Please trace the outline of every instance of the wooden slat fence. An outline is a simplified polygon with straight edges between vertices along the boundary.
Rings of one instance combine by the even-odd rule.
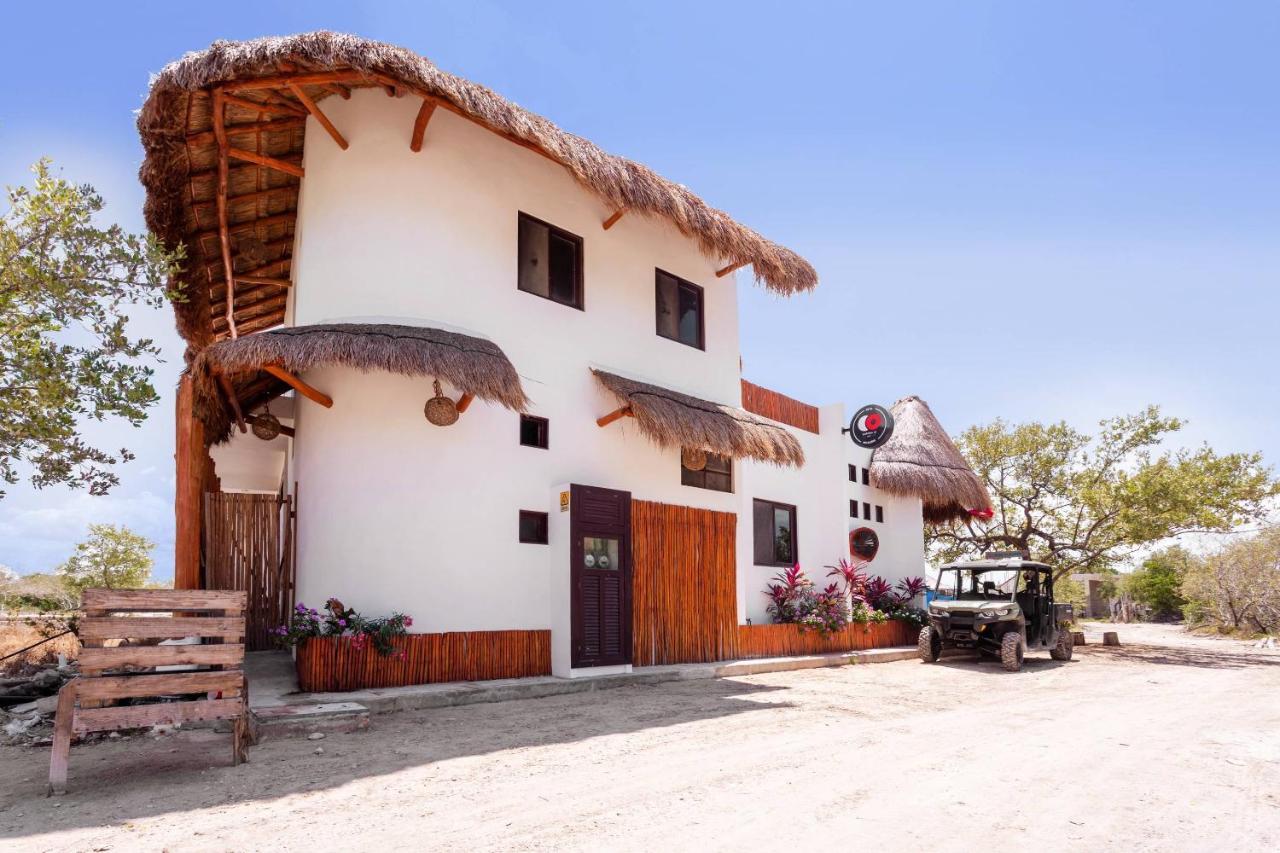
[[[551,674],[551,634],[549,630],[501,630],[407,635],[393,640],[396,650],[404,655],[382,656],[368,644],[358,648],[350,638],[326,637],[309,639],[297,649],[296,665],[300,689],[305,692],[330,692],[456,681],[468,681],[539,676]]]
[[[294,519],[291,498],[272,495],[211,492],[205,494],[204,539],[205,587],[211,589],[243,590],[248,593],[246,640],[249,651],[275,648],[270,630],[285,622],[293,605],[294,591],[293,531]]]
[[[904,622],[892,620],[877,624],[854,624],[825,638],[813,630],[801,632],[796,624],[743,625],[738,627],[738,657],[743,658],[773,657],[837,653],[915,644],[918,629]]]
[[[819,433],[819,411],[817,407],[804,403],[775,391],[762,387],[743,379],[741,383],[743,409],[748,411],[785,424],[814,433]]]
[[[715,661],[736,658],[737,641],[735,536],[736,518],[735,514],[642,501],[632,501],[633,590],[633,663],[638,666]]]

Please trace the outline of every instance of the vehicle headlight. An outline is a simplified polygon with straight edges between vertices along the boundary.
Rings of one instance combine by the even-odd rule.
[[[1005,607],[1007,608],[992,609],[979,611],[978,616],[979,618],[992,619],[1009,615],[1012,611],[1012,608]]]

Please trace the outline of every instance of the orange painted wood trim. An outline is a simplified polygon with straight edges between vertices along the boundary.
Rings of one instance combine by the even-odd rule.
[[[817,407],[804,403],[775,391],[762,387],[743,379],[741,385],[743,408],[752,413],[814,433],[819,433],[819,411]]]
[[[307,398],[327,408],[331,408],[333,404],[332,398],[277,365],[264,365],[262,369],[285,382]]]
[[[597,425],[602,428],[607,426],[623,417],[630,417],[634,415],[631,408],[628,404],[628,406],[623,406],[597,419]]]

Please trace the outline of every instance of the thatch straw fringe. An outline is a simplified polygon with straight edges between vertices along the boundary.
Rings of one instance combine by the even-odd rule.
[[[888,493],[922,498],[925,521],[934,524],[967,517],[970,509],[987,509],[991,504],[986,488],[969,466],[926,403],[918,397],[910,396],[896,401],[891,408],[895,423],[893,435],[884,445],[874,451],[870,467],[871,485]]]
[[[249,408],[261,404],[252,391],[255,383],[262,383],[260,367],[273,363],[296,375],[318,367],[340,365],[367,372],[377,370],[406,375],[440,378],[461,392],[523,412],[529,404],[517,372],[499,346],[487,340],[437,329],[389,324],[324,324],[283,328],[214,344],[201,352],[190,367],[196,390],[196,408],[213,440],[225,440],[231,425],[215,385],[216,370],[228,374],[239,389],[251,398],[241,401]],[[278,394],[285,389],[279,384],[268,386]]]
[[[216,161],[214,143],[209,139],[187,146],[186,134],[207,132],[210,126],[207,90],[216,84],[276,74],[285,62],[312,72],[349,70],[386,76],[450,103],[465,115],[538,148],[563,165],[580,183],[600,196],[609,209],[661,217],[698,243],[705,254],[734,264],[751,263],[758,281],[777,293],[788,294],[811,289],[818,281],[813,267],[799,255],[772,242],[705,203],[686,188],[663,178],[641,163],[608,154],[586,140],[562,130],[546,119],[527,111],[485,87],[443,71],[408,49],[348,35],[324,31],[239,42],[221,41],[166,66],[151,82],[150,92],[137,121],[146,155],[139,175],[148,192],[145,210],[148,227],[167,243],[190,242],[193,226],[189,180],[193,160],[206,164]],[[208,333],[208,285],[193,275],[187,277],[188,302],[175,304],[181,333],[199,349]],[[277,134],[269,155],[286,159],[301,154],[301,134]]]
[[[622,405],[629,405],[639,430],[657,445],[666,447],[699,449],[735,458],[745,457],[780,465],[802,466],[805,462],[803,450],[797,438],[785,428],[767,422],[740,409],[714,403],[647,383],[629,379],[594,368],[593,373],[604,388],[611,392]]]

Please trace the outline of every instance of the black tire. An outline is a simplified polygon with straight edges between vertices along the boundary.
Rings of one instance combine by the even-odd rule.
[[[941,637],[936,634],[931,627],[925,626],[920,631],[917,644],[919,656],[922,662],[931,663],[935,662],[939,659],[941,650]]]
[[[1069,661],[1072,659],[1074,646],[1074,639],[1071,631],[1066,628],[1059,628],[1057,640],[1054,647],[1049,651],[1052,659],[1060,661]]]
[[[1000,656],[1002,665],[1005,670],[1011,672],[1016,672],[1020,670],[1023,662],[1025,651],[1025,646],[1020,631],[1009,631],[1003,635],[1001,642],[1001,649]]]

